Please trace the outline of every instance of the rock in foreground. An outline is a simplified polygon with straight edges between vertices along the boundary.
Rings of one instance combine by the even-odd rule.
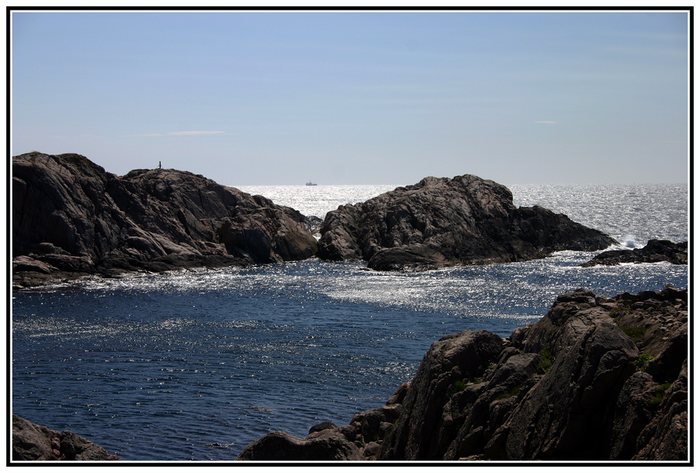
[[[38,460],[47,461],[65,460],[82,461],[94,461],[117,460],[116,456],[109,453],[103,448],[71,432],[59,432],[33,423],[13,414],[12,449],[12,461],[34,461]]]
[[[429,177],[412,186],[401,187],[359,204],[341,206],[335,211],[328,213],[321,228],[318,257],[329,260],[365,259],[370,268],[379,270],[426,269],[459,264],[479,264],[518,261],[544,257],[556,251],[565,250],[593,251],[607,248],[616,241],[602,233],[574,222],[562,214],[556,214],[541,207],[515,208],[510,190],[501,185],[469,174],[451,179]]]
[[[626,263],[646,263],[669,262],[673,264],[687,264],[688,253],[687,242],[675,243],[668,240],[661,240],[653,239],[648,241],[647,246],[640,248],[621,250],[613,250],[605,251],[597,255],[591,260],[581,266],[588,267],[598,265],[614,265]]]
[[[424,357],[413,380],[403,387],[382,407],[355,415],[348,426],[338,427],[328,422],[315,427],[305,440],[285,436],[285,442],[276,441],[282,434],[271,434],[249,445],[238,459],[247,460],[337,459],[394,460],[628,460],[655,461],[688,460],[687,291],[668,288],[660,292],[644,292],[637,295],[623,294],[607,300],[582,289],[559,297],[546,316],[534,325],[516,330],[507,341],[487,332],[465,332],[446,337],[434,343]],[[318,438],[334,438],[339,450],[326,450],[316,458],[312,448]]]
[[[137,270],[160,271],[184,267],[256,264],[308,258],[316,253],[316,240],[305,226],[305,218],[293,209],[276,205],[262,196],[252,196],[192,173],[166,169],[134,170],[122,178],[111,174],[82,156],[73,154],[53,156],[40,153],[30,153],[13,157],[13,271],[15,284],[30,285],[48,279],[95,273],[107,275],[122,271]]]

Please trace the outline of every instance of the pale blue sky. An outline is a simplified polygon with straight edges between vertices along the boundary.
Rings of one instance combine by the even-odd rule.
[[[323,184],[411,184],[428,175],[447,176],[469,173],[507,184],[544,183],[634,183],[687,181],[688,97],[687,18],[685,12],[389,12],[324,12],[131,12],[14,12],[12,18],[12,154],[35,150],[51,153],[75,152],[84,155],[118,175],[135,168],[162,166],[194,171],[228,185],[267,184],[301,184],[310,179]]]

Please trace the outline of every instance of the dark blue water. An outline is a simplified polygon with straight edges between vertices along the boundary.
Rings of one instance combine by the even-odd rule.
[[[314,424],[327,419],[345,425],[357,411],[381,405],[396,388],[412,376],[425,350],[440,336],[467,329],[486,329],[506,337],[515,327],[534,322],[544,315],[558,293],[585,286],[602,295],[661,288],[668,283],[685,286],[687,268],[665,264],[601,268],[580,268],[576,265],[588,256],[566,252],[554,258],[526,263],[463,268],[408,274],[392,274],[364,271],[359,265],[322,263],[316,260],[266,267],[134,276],[112,281],[94,280],[49,291],[15,293],[13,301],[13,412],[57,429],[77,431],[128,460],[222,460],[234,458],[248,443],[270,430],[283,430],[302,436]]]
[[[254,268],[188,271],[156,275],[135,274],[118,280],[93,279],[37,291],[14,292],[12,306],[12,412],[56,429],[74,431],[108,448],[125,460],[232,460],[250,442],[271,430],[283,430],[303,437],[314,423],[327,420],[346,425],[355,412],[382,405],[400,384],[410,379],[431,343],[444,335],[468,329],[485,329],[507,337],[515,327],[537,322],[560,294],[583,286],[602,296],[661,289],[667,284],[687,288],[688,267],[658,264],[581,268],[593,253],[562,252],[552,257],[530,262],[457,268],[419,273],[383,273],[364,270],[360,264],[331,264],[316,260]],[[517,205],[540,204],[609,234],[627,246],[643,246],[650,237],[687,241],[687,185],[627,186],[514,186]],[[316,209],[320,199],[302,187],[282,191],[298,208]],[[364,200],[366,191],[359,186],[348,201]]]

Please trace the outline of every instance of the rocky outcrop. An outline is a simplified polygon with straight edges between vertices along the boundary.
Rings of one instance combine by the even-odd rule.
[[[615,265],[625,263],[646,263],[669,262],[673,264],[687,264],[688,254],[688,242],[674,243],[668,240],[661,240],[653,239],[648,241],[647,245],[642,248],[604,251],[581,266],[588,267],[598,265]]]
[[[545,317],[534,325],[515,330],[506,341],[488,332],[465,332],[449,336],[434,343],[425,355],[412,382],[401,387],[385,406],[356,415],[348,426],[338,427],[329,423],[316,427],[306,440],[290,440],[298,449],[319,436],[326,435],[352,443],[365,460],[597,460],[688,461],[687,291],[669,287],[659,292],[643,292],[637,295],[623,294],[607,300],[582,289],[559,297]],[[268,459],[260,446],[265,438],[248,447],[241,459]],[[288,459],[285,446],[278,444],[274,459]],[[326,451],[324,460],[333,456]],[[353,447],[343,444],[346,452]]]
[[[563,214],[556,214],[541,207],[515,208],[510,190],[501,185],[469,174],[451,179],[429,177],[412,186],[401,187],[362,203],[342,206],[327,214],[321,228],[318,257],[328,260],[364,259],[370,268],[380,270],[411,269],[425,269],[458,264],[477,264],[518,261],[543,257],[560,250],[574,250],[589,251],[604,249],[615,243],[613,239],[598,231],[573,222]]]
[[[403,385],[388,401],[385,406],[356,414],[351,420],[349,425],[340,427],[330,422],[324,422],[311,427],[308,434],[303,440],[282,432],[271,432],[247,446],[238,457],[239,460],[260,461],[280,460],[285,461],[297,460],[316,461],[361,460],[376,460],[380,452],[383,438],[393,426],[402,411],[401,403],[407,391],[408,385]]]
[[[238,264],[267,263],[308,258],[316,253],[316,240],[306,228],[306,218],[293,209],[276,205],[262,196],[252,196],[233,188],[222,186],[207,178],[187,172],[165,169],[135,170],[122,177],[111,174],[82,156],[73,154],[55,156],[37,153],[14,156],[12,169],[13,215],[13,268],[15,284],[31,284],[45,279],[95,273],[108,275],[118,271],[139,270],[160,271],[182,267]]]
[[[38,425],[13,414],[12,422],[12,461],[51,461],[62,460],[85,461],[99,461],[118,460],[117,456],[109,453],[103,448],[71,432],[60,432],[52,430],[44,426]]]
[[[309,460],[318,461],[359,460],[363,459],[359,448],[353,443],[347,440],[338,429],[330,427],[319,431],[311,431],[305,439],[299,439],[282,432],[274,432],[265,436],[244,450],[240,455],[240,459],[247,460],[292,460],[296,461]]]

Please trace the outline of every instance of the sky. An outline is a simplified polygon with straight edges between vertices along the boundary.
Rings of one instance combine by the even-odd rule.
[[[14,11],[11,26],[11,152],[80,153],[116,175],[137,168],[165,167],[192,171],[227,185],[327,184],[412,184],[424,177],[473,174],[505,184],[688,183],[688,32],[686,11],[611,12],[498,11],[312,12],[270,11],[126,12]]]

